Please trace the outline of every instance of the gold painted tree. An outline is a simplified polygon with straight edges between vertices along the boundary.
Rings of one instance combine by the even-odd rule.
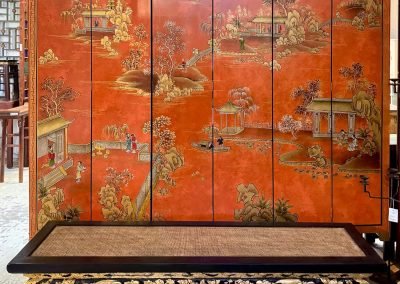
[[[120,42],[125,42],[130,40],[131,36],[128,29],[131,24],[131,19],[130,17],[132,13],[132,9],[129,7],[125,7],[120,0],[118,0],[116,5],[114,9],[109,9],[106,14],[107,17],[111,23],[115,25],[115,31],[113,41],[117,43]]]
[[[148,47],[148,43],[144,41],[148,38],[148,34],[143,24],[138,24],[140,25],[135,26],[133,30],[133,35],[134,37],[130,44],[130,48],[128,56],[124,58],[121,64],[123,68],[124,72],[133,70],[137,70],[141,67],[145,67],[146,52]]]
[[[255,104],[253,99],[251,95],[251,91],[250,88],[246,87],[241,87],[239,88],[231,89],[228,93],[231,102],[238,107],[240,107],[240,111],[243,118],[243,123],[245,120],[246,116],[247,116],[255,112],[259,109],[259,106]]]
[[[369,127],[373,134],[373,141],[376,145],[377,151],[380,151],[381,141],[381,109],[375,104],[375,99],[377,95],[377,88],[375,84],[368,81],[364,74],[363,66],[359,63],[355,63],[350,67],[344,67],[339,70],[340,75],[348,80],[348,89],[352,95],[352,107],[358,116],[366,119]]]
[[[65,87],[63,78],[57,79],[49,77],[42,82],[40,88],[45,93],[40,95],[40,109],[46,113],[47,117],[55,116],[61,114],[64,110],[64,104],[69,101],[74,101],[79,94],[79,93],[70,87]]]
[[[166,116],[161,116],[154,119],[152,125],[150,121],[145,123],[143,127],[143,132],[150,135],[151,131],[155,141],[154,167],[156,167],[157,176],[168,184],[173,186],[177,183],[175,181],[171,176],[171,174],[184,165],[184,158],[182,154],[176,149],[175,145],[175,141],[176,137],[175,132],[169,129],[169,127],[171,124],[171,119]]]
[[[318,80],[312,80],[307,83],[303,88],[303,86],[296,88],[292,91],[291,96],[294,99],[300,99],[302,100],[301,104],[296,107],[295,113],[298,114],[305,116],[308,114],[306,110],[307,106],[311,103],[313,99],[318,98],[320,95],[321,90],[320,81]]]
[[[124,140],[125,138],[126,133],[128,133],[129,127],[128,125],[124,123],[125,124],[119,125],[121,126],[114,124],[110,125],[106,125],[103,129],[103,132],[105,136],[113,138],[115,140]]]
[[[155,46],[157,47],[157,51],[155,59],[156,71],[160,77],[165,74],[167,74],[169,78],[172,78],[172,74],[177,66],[176,56],[184,51],[186,46],[184,42],[184,29],[172,21],[166,21],[163,27],[163,31],[157,32],[155,39]]]
[[[175,146],[175,142],[176,136],[174,131],[172,131],[168,128],[171,124],[171,118],[163,115],[154,119],[152,125],[152,130],[151,127],[151,122],[149,121],[144,124],[143,129],[143,133],[147,134],[151,133],[151,129],[154,138],[156,138],[155,151],[158,152],[164,153],[172,147]]]

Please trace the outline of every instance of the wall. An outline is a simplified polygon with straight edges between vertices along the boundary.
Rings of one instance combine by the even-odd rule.
[[[34,63],[37,67],[33,107],[36,111],[34,131],[48,150],[47,154],[37,158],[36,176],[31,188],[32,199],[37,201],[32,207],[33,232],[51,219],[116,220],[135,221],[142,220],[308,222],[352,222],[365,231],[386,231],[387,203],[378,197],[387,196],[388,140],[386,127],[388,120],[387,54],[389,18],[388,5],[378,0],[358,1],[331,1],[303,0],[278,2],[272,1],[219,0],[153,1],[151,10],[149,0],[101,1],[52,1],[38,0],[36,4],[37,51]],[[368,175],[371,195],[379,198],[370,198],[360,185],[360,175]],[[53,164],[52,151],[58,155]]]

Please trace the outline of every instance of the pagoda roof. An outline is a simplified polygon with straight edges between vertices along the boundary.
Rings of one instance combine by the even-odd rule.
[[[241,108],[233,104],[232,102],[228,101],[228,102],[223,105],[223,106],[216,110],[218,111],[218,112],[226,114],[235,114],[239,112]]]
[[[329,112],[338,113],[355,113],[355,112],[352,106],[352,100],[350,99],[340,99],[320,98],[316,98],[305,108],[309,112],[316,112],[331,113]]]
[[[59,115],[57,116],[53,116],[39,122],[38,121],[37,132],[37,137],[40,138],[40,137],[49,135],[59,130],[67,128],[72,122],[66,120]]]

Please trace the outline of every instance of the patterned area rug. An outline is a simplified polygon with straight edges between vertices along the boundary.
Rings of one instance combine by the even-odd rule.
[[[264,274],[260,273],[254,274],[226,273],[212,273],[208,274],[198,273],[167,273],[163,274],[155,273],[138,274],[120,273],[106,273],[104,274],[35,274],[25,275],[30,279],[25,283],[30,284],[274,284],[272,283],[281,284],[357,284],[374,283],[367,280],[371,275],[359,274],[270,274]]]

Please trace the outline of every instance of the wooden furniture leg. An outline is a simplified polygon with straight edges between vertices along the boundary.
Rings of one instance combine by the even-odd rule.
[[[24,117],[22,117],[18,119],[19,135],[19,154],[18,152],[19,158],[19,183],[23,183],[23,179],[24,159],[24,146],[25,142],[24,135],[25,130],[24,129]]]
[[[0,173],[0,183],[3,183],[4,181],[5,162],[6,145],[7,139],[7,119],[2,119],[2,131],[1,146],[1,150]]]
[[[29,167],[29,124],[29,120],[27,116],[25,119],[25,127],[24,134],[25,138],[24,147],[24,167]]]
[[[13,121],[12,119],[8,121],[7,132],[7,140],[6,144],[11,145],[15,144],[14,143],[14,132],[13,125],[14,127]],[[9,169],[13,168],[14,147],[13,146],[9,146],[6,150],[7,154],[6,156],[7,162],[6,161],[8,170]]]

